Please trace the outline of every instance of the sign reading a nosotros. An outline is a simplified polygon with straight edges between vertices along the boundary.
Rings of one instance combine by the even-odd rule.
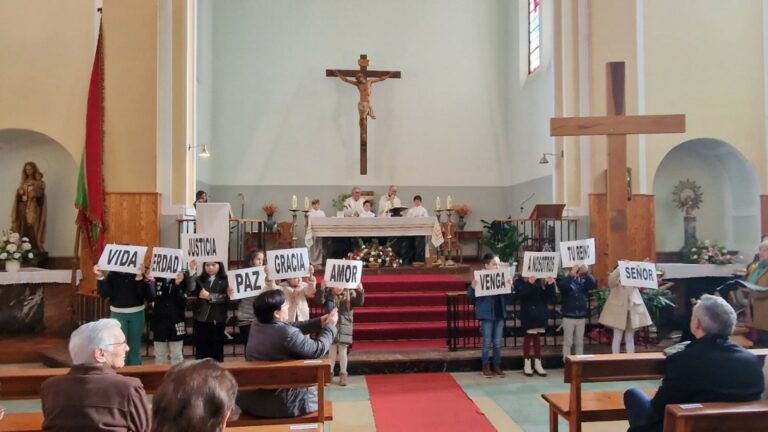
[[[295,248],[293,249],[287,249],[267,251],[267,261],[270,272],[269,276],[274,280],[301,277],[309,276],[309,262],[307,248]]]
[[[625,261],[619,261],[620,284],[626,286],[649,288],[658,288],[658,284],[655,263],[647,262]]]
[[[216,236],[209,234],[181,234],[181,246],[184,253],[184,257],[188,260],[196,259],[198,263],[211,261],[218,262],[222,262],[225,257],[227,246],[226,244],[218,244]],[[203,268],[200,264],[197,268]]]
[[[327,259],[325,266],[324,280],[327,287],[351,289],[357,288],[362,278],[362,261],[353,260]]]
[[[235,300],[255,296],[259,294],[263,288],[266,275],[262,266],[248,268],[227,272],[228,278],[229,286],[233,288],[233,292],[229,299]]]
[[[478,297],[502,294],[510,294],[512,289],[509,269],[500,269],[498,270],[484,270],[474,271],[474,280],[478,281],[477,287],[475,289],[475,296]]]
[[[134,246],[111,244],[107,244],[99,259],[98,264],[101,270],[108,271],[114,271],[130,273],[136,274],[140,265],[143,265],[144,257],[146,253],[147,247],[143,246]]]
[[[178,249],[155,247],[152,251],[152,258],[150,264],[151,277],[175,278],[177,273],[181,271],[183,256],[183,251]]]
[[[565,241],[560,243],[560,250],[562,261],[562,267],[569,268],[578,265],[592,265],[596,263],[595,244],[594,237],[589,239],[573,241]]]
[[[559,268],[559,254],[555,252],[531,252],[525,251],[522,273],[523,278],[533,276],[538,278],[557,277],[557,272]]]

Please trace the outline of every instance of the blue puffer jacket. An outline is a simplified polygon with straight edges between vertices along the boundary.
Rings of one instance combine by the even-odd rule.
[[[477,320],[502,320],[506,318],[506,313],[507,305],[509,301],[510,295],[497,295],[477,297],[475,295],[475,290],[468,283],[467,290],[468,299],[475,302],[475,314]]]
[[[579,277],[571,275],[561,278],[558,282],[558,289],[560,290],[562,298],[561,303],[562,303],[561,312],[563,317],[568,318],[586,318],[589,310],[588,305],[588,297],[589,291],[595,288],[596,282],[593,276],[589,272],[583,276]]]

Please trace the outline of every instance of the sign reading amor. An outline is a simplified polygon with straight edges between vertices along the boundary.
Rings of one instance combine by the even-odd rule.
[[[255,296],[259,294],[263,288],[266,275],[263,266],[259,266],[237,270],[227,272],[229,285],[234,291],[229,299],[235,300]]]
[[[620,281],[621,285],[646,288],[658,288],[658,284],[655,263],[648,262],[628,261],[619,261],[619,265]]]
[[[309,262],[307,248],[295,248],[293,249],[272,250],[267,252],[267,261],[270,272],[269,276],[274,280],[301,277],[309,276]]]
[[[484,270],[474,271],[474,280],[478,281],[477,287],[475,289],[475,296],[478,297],[488,296],[502,294],[511,294],[512,289],[509,269],[489,270]]]
[[[362,277],[362,261],[353,260],[327,259],[325,266],[324,280],[327,287],[352,289],[356,288],[361,281]]]
[[[562,261],[562,267],[569,268],[579,264],[592,265],[596,263],[595,243],[594,238],[588,238],[590,239],[571,241],[565,241],[560,243],[560,250]]]
[[[533,276],[539,278],[556,277],[559,266],[559,254],[556,252],[533,252],[525,251],[522,273],[523,278]]]
[[[216,236],[209,234],[181,234],[181,246],[184,253],[184,258],[189,261],[194,259],[199,263],[198,268],[202,268],[202,263],[211,261],[218,262],[222,262],[225,260],[227,244],[218,244]]]
[[[113,244],[107,244],[99,259],[98,264],[101,270],[108,271],[114,271],[130,273],[136,274],[140,265],[143,265],[145,255],[147,250],[147,246],[133,246]]]
[[[178,249],[155,247],[152,251],[152,258],[150,264],[151,277],[175,278],[177,273],[181,271],[183,258],[183,251]]]

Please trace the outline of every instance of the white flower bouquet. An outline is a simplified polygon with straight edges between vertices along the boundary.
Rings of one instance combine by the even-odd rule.
[[[0,235],[0,261],[11,261],[26,262],[34,260],[38,254],[34,251],[28,237],[21,237],[19,233],[12,230],[8,231],[3,231]]]

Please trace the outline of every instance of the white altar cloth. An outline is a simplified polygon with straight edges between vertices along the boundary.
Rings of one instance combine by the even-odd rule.
[[[431,242],[437,248],[444,242],[441,228],[434,216],[429,217],[409,217],[369,218],[348,217],[340,218],[333,217],[319,218],[310,218],[305,237],[305,243],[307,247],[311,246],[314,242],[315,237],[385,237],[408,236],[431,236]]]
[[[703,277],[730,277],[740,270],[744,268],[744,264],[727,264],[723,265],[711,264],[694,264],[672,263],[656,263],[657,270],[665,272],[663,279],[681,279]]]
[[[0,285],[5,285],[29,283],[37,284],[48,283],[70,284],[71,280],[71,270],[49,270],[38,268],[22,268],[17,272],[0,272]],[[82,278],[81,270],[77,270],[76,279],[76,284],[79,284]]]

